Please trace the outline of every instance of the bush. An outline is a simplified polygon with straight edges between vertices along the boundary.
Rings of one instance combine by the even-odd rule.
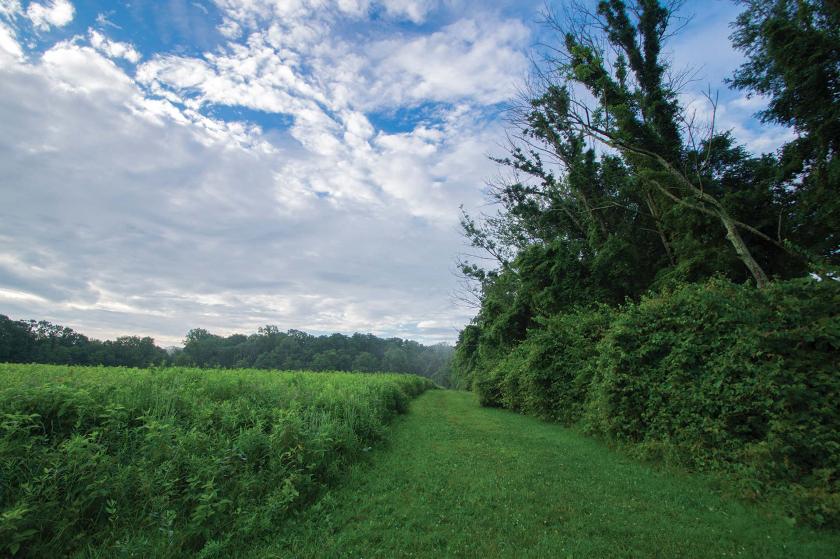
[[[527,339],[491,370],[487,378],[480,380],[477,386],[480,398],[485,399],[495,398],[499,405],[545,419],[570,424],[581,418],[594,369],[593,348],[609,326],[612,312],[609,307],[601,306],[593,309],[581,310],[554,316],[542,322],[542,327],[530,331]]]
[[[568,424],[578,423],[586,430],[612,441],[626,443],[639,454],[698,470],[723,471],[736,476],[748,497],[781,499],[791,516],[819,525],[840,526],[840,326],[840,284],[835,281],[796,280],[777,282],[762,290],[717,279],[704,284],[687,285],[614,310],[599,309],[555,316],[529,332],[528,338],[476,385],[480,393],[492,394],[498,405]]]
[[[432,385],[425,378],[403,375],[367,375],[344,373],[283,373],[248,370],[218,371],[191,369],[148,370],[27,365],[0,365],[4,388],[0,392],[0,555],[54,557],[92,552],[105,556],[230,556],[243,541],[266,534],[344,469],[362,450],[380,438],[390,417],[405,410],[409,399]]]

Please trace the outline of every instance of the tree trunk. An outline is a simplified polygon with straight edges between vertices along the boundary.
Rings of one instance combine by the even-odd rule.
[[[676,266],[676,261],[671,249],[670,244],[668,241],[661,223],[659,214],[652,197],[650,193],[646,191],[646,201],[656,226],[659,235],[669,260],[672,266]]]
[[[693,193],[701,205],[695,204],[671,192],[656,180],[651,181],[661,192],[675,201],[702,212],[719,217],[726,231],[726,236],[732,245],[736,253],[754,277],[758,288],[765,288],[769,282],[767,275],[755,259],[738,231],[739,226],[745,227],[750,231],[763,237],[768,238],[763,233],[732,218],[721,203],[716,199],[696,186],[682,173],[658,153],[627,144],[611,135],[608,131],[602,130],[586,122],[579,120],[580,124],[586,132],[608,145],[620,150],[653,158],[668,173],[689,192]],[[703,207],[705,201],[711,208]]]
[[[758,289],[768,286],[769,280],[766,274],[761,267],[752,256],[741,236],[733,220],[727,215],[719,212],[719,216],[727,232],[727,237],[733,246],[738,255],[755,278]]]

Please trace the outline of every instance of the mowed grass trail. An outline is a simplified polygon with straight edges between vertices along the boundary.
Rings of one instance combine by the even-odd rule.
[[[501,410],[479,408],[472,393],[439,390],[426,393],[413,403],[409,414],[395,420],[387,445],[373,452],[369,463],[354,465],[346,480],[299,516],[288,521],[269,544],[251,550],[253,557],[582,557],[692,557],[825,558],[840,556],[840,534],[814,531],[767,518],[758,510],[717,496],[702,478],[660,471],[634,461],[566,428]]]

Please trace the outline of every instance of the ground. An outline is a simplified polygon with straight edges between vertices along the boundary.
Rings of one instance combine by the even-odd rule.
[[[820,558],[840,556],[840,535],[796,527],[764,510],[720,496],[708,478],[680,473],[640,463],[572,430],[502,410],[480,408],[471,393],[439,390],[424,394],[414,402],[409,414],[396,420],[387,444],[371,453],[370,459],[353,467],[342,484],[280,529],[277,538],[251,551],[258,557],[698,557]]]

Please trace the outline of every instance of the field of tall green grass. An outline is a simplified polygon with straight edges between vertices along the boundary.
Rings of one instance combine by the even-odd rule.
[[[0,555],[19,557],[115,557],[230,556],[241,545],[270,532],[344,471],[346,466],[382,437],[388,419],[406,410],[409,400],[433,385],[425,379],[409,375],[285,372],[249,370],[149,369],[0,364]]]

